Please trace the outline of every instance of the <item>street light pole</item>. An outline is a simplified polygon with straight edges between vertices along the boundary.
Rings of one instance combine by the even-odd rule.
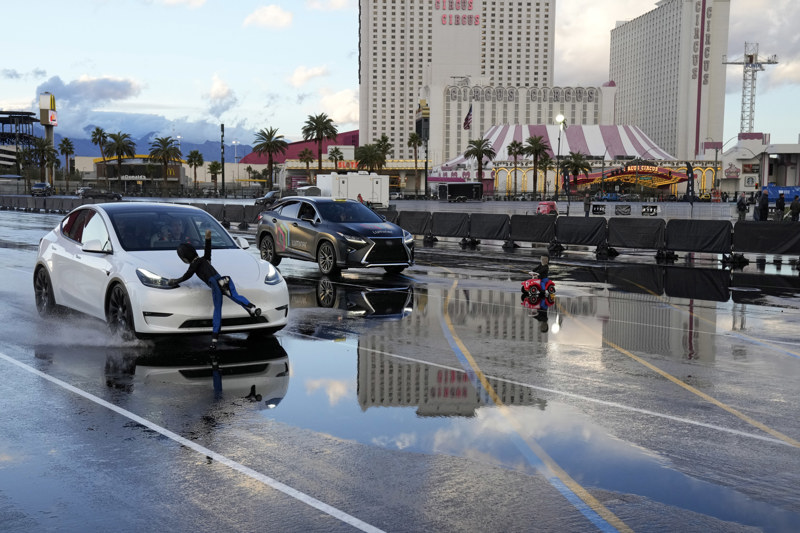
[[[559,125],[559,131],[557,147],[557,157],[556,180],[555,186],[556,192],[556,200],[558,195],[559,180],[563,174],[563,170],[561,167],[561,140],[562,132],[566,127],[566,119],[563,114],[559,114],[554,118]],[[570,199],[569,190],[567,190],[568,203],[567,214],[569,216],[569,209]]]

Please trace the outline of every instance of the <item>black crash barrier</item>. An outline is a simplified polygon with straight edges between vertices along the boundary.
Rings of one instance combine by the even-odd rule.
[[[244,221],[251,223],[257,223],[257,218],[260,213],[264,210],[261,206],[252,205],[244,206]]]
[[[570,217],[558,217],[556,224],[556,239],[563,244],[593,245],[598,246],[607,242],[607,229],[606,220],[602,218]]]
[[[398,218],[399,214],[395,209],[385,208],[377,208],[373,210],[378,214],[384,217],[387,221],[392,223],[396,223]]]
[[[217,220],[220,221],[223,219],[223,211],[225,206],[222,204],[206,204],[206,211]]]
[[[666,248],[671,251],[682,251],[727,254],[731,253],[732,239],[732,226],[730,221],[677,219],[672,219],[667,223],[666,232]]]
[[[665,245],[666,222],[662,219],[618,218],[611,218],[608,222],[608,245],[614,247],[640,249],[662,249]]]
[[[517,241],[543,243],[550,243],[555,237],[556,216],[548,215],[512,215],[510,218],[510,230],[509,239],[512,241]]]
[[[431,214],[430,232],[435,237],[457,237],[466,238],[470,237],[470,222],[469,215],[465,213],[443,212],[435,212]]]
[[[469,236],[475,239],[504,240],[508,239],[510,228],[510,216],[501,214],[492,214],[474,213],[469,216]]]
[[[245,206],[241,205],[229,205],[227,203],[224,207],[224,218],[231,222],[237,223],[245,221]]]
[[[205,211],[209,211],[207,209],[207,204],[205,203],[191,203],[190,205],[201,209]]]
[[[796,255],[800,253],[800,224],[795,223],[791,224],[781,223],[746,221],[739,221],[734,225],[733,244],[733,251],[740,253],[746,252],[753,253],[778,254]]]
[[[665,267],[664,285],[666,295],[672,297],[722,302],[727,302],[730,298],[730,292],[731,274],[729,270],[723,269],[704,269],[688,267]]]
[[[430,229],[431,213],[426,211],[401,211],[398,216],[397,223],[398,225],[413,235],[427,235]]]

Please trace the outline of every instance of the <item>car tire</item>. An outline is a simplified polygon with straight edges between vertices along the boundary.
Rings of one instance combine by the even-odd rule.
[[[329,241],[323,241],[319,246],[317,252],[317,262],[319,270],[323,275],[333,276],[339,274],[339,268],[336,263],[336,253],[333,244]]]
[[[278,266],[280,263],[282,258],[277,254],[274,241],[271,235],[267,234],[262,239],[259,244],[259,248],[261,259],[270,263],[274,266]]]
[[[35,302],[37,311],[41,317],[49,317],[56,313],[57,308],[54,297],[52,283],[49,275],[47,271],[44,267],[39,267],[34,274],[34,284]]]
[[[325,276],[318,281],[316,295],[317,305],[322,308],[332,308],[335,302],[336,290],[334,282]]]
[[[385,271],[389,274],[394,275],[398,275],[404,271],[406,267],[404,266],[386,266],[388,267],[384,267]]]
[[[114,285],[111,289],[106,306],[106,313],[107,323],[112,333],[117,334],[124,340],[131,340],[136,337],[136,333],[133,318],[133,314],[128,294],[124,287],[119,283]]]

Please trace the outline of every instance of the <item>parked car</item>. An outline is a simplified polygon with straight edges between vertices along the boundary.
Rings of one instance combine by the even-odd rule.
[[[79,188],[75,190],[74,194],[79,197],[82,198],[85,191],[91,188],[92,187],[85,186],[83,187],[79,187]]]
[[[256,238],[263,259],[277,266],[284,257],[316,262],[321,273],[327,275],[337,274],[341,269],[383,267],[388,273],[397,274],[414,264],[414,238],[410,233],[381,216],[356,200],[325,197],[292,196],[281,199],[259,215]]]
[[[390,197],[389,195],[390,200],[394,200],[403,199],[403,194],[400,192],[390,192]]]
[[[50,196],[53,192],[50,184],[45,182],[40,182],[32,184],[31,189],[31,195],[35,197],[38,196]]]
[[[253,317],[242,307],[226,299],[222,309],[222,333],[237,332],[272,333],[286,326],[289,298],[286,283],[275,267],[244,250],[249,246],[242,236],[235,239],[207,211],[187,205],[137,202],[86,204],[72,211],[51,231],[41,239],[33,277],[36,308],[41,316],[51,318],[60,306],[106,321],[112,331],[126,338],[176,334],[211,334],[213,306],[211,290],[196,276],[176,286],[169,284],[168,279],[181,277],[187,269],[176,253],[177,244],[188,242],[203,252],[206,228],[212,232],[212,262],[221,275],[229,275],[234,280],[238,292],[262,310],[261,316]],[[181,221],[184,233],[180,240],[161,237],[174,220]]]
[[[551,215],[558,215],[558,207],[556,201],[541,201],[537,203],[536,214]]]
[[[273,190],[268,192],[263,196],[256,199],[254,205],[263,207],[267,207],[275,203],[281,196],[280,191]]]
[[[108,200],[119,201],[122,199],[122,195],[118,193],[110,191],[99,189],[95,189],[90,187],[86,187],[79,191],[79,197],[86,199],[103,199]]]

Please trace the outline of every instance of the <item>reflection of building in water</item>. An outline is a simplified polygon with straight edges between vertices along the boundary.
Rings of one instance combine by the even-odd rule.
[[[603,338],[625,349],[638,354],[656,354],[693,359],[713,360],[715,356],[715,345],[714,338],[716,326],[717,311],[715,302],[613,291],[609,291],[608,304],[608,314],[604,317]]]
[[[476,408],[489,404],[485,393],[479,394],[466,372],[405,360],[387,355],[374,346],[375,342],[383,344],[380,336],[370,334],[359,337],[358,378],[358,399],[362,410],[372,407],[404,407],[417,406],[417,415],[422,416],[474,416]],[[504,405],[546,407],[546,400],[536,397],[531,389],[523,385],[490,378],[489,383]]]

